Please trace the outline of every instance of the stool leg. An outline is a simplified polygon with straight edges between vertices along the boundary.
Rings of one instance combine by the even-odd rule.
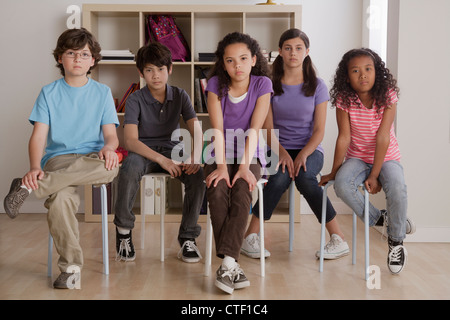
[[[208,203],[207,210],[206,233],[206,242],[205,267],[204,274],[205,276],[209,276],[211,272],[211,268],[212,248],[212,227],[210,214],[209,205]]]
[[[326,218],[327,200],[327,193],[328,187],[334,184],[334,180],[330,180],[323,188],[322,208],[321,219],[321,236],[320,243],[319,272],[323,272],[324,251],[325,241]]]
[[[364,188],[365,198],[365,211],[364,215],[365,235],[365,280],[369,279],[368,278],[369,262],[369,195],[368,191]]]
[[[264,219],[259,219],[260,221],[260,257],[261,273],[261,277],[265,277],[265,257],[264,236]],[[262,216],[264,212],[263,205],[263,188],[262,183],[257,182],[257,185],[259,193],[259,211]]]
[[[140,209],[141,217],[141,249],[144,249],[145,243],[145,222],[146,208],[145,194],[146,184],[147,177],[142,177],[140,188],[140,192],[141,210]]]
[[[108,275],[109,273],[109,262],[108,241],[108,219],[107,212],[108,208],[107,199],[107,191],[106,186],[104,183],[101,187],[102,219],[102,226],[103,254],[104,274]]]
[[[160,234],[161,238],[160,240],[161,262],[164,262],[164,237],[165,239],[164,228],[165,208],[165,179],[164,177],[159,179],[161,183],[160,186],[161,190],[160,201],[160,211],[161,209],[160,216]]]
[[[289,252],[292,252],[293,248],[294,232],[294,224],[295,204],[295,183],[296,182],[292,181],[289,187]]]
[[[53,239],[50,233],[49,232],[48,247],[48,264],[47,276],[50,277],[52,276],[52,259],[53,243]]]
[[[357,237],[357,217],[355,212],[353,212],[352,223],[352,264],[356,264],[356,255]]]

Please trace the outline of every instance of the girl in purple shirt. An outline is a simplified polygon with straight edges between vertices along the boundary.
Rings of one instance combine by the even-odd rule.
[[[295,180],[296,189],[303,195],[320,223],[322,208],[322,190],[318,183],[317,176],[323,166],[323,149],[320,144],[324,136],[327,104],[329,99],[328,89],[322,79],[317,78],[309,53],[309,39],[305,33],[297,29],[289,29],[282,34],[279,41],[279,55],[273,63],[272,79],[274,91],[270,109],[264,127],[270,130],[278,130],[279,150],[278,171],[270,176],[267,184],[264,189],[264,220],[269,220],[283,193],[289,188],[291,180]],[[324,259],[335,259],[349,254],[349,248],[339,227],[336,217],[336,213],[328,199],[326,218],[326,227],[330,235],[330,242],[326,245]],[[257,202],[253,208],[253,215],[244,240],[241,252],[253,258],[260,258],[260,252],[258,235],[259,231],[259,208]],[[268,140],[268,146],[275,146],[274,141]],[[266,249],[266,257],[271,255]],[[275,136],[268,132],[267,137]],[[276,152],[276,148],[272,148],[271,152]]]
[[[236,32],[227,35],[219,42],[216,52],[216,62],[206,88],[209,118],[214,131],[213,142],[215,159],[206,163],[205,170],[207,192],[217,256],[224,259],[217,271],[215,285],[222,290],[230,294],[235,290],[251,285],[237,262],[245,231],[252,198],[252,192],[260,176],[261,166],[254,158],[255,152],[258,159],[261,155],[257,147],[259,132],[268,113],[272,91],[272,85],[268,75],[267,61],[262,55],[258,43],[248,35]]]

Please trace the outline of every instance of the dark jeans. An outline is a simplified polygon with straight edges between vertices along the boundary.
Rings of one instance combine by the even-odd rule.
[[[232,257],[238,261],[241,246],[243,241],[244,234],[247,226],[250,209],[252,202],[252,195],[249,189],[248,183],[243,179],[238,179],[230,190],[226,183],[222,178],[215,188],[212,184],[207,190],[207,194],[216,248],[216,255],[221,258],[227,255]],[[238,170],[240,164],[228,164],[228,171],[231,183],[235,174]],[[261,166],[258,164],[250,164],[250,169],[258,181],[260,177]],[[205,178],[218,167],[215,163],[214,164],[205,166]]]
[[[321,221],[322,203],[323,189],[318,185],[317,176],[323,166],[323,155],[320,151],[315,150],[307,159],[306,165],[307,169],[306,173],[302,167],[295,179],[295,184],[297,189],[304,197],[320,223]],[[291,181],[287,168],[283,174],[281,167],[275,174],[270,176],[266,185],[263,190],[264,198],[264,220],[269,220],[272,214],[283,194],[289,188]],[[326,223],[330,221],[335,217],[336,213],[329,199],[327,199]],[[253,208],[253,214],[259,218],[259,203],[257,202]],[[301,150],[287,150],[293,160]]]
[[[136,153],[130,152],[120,168],[118,179],[118,197],[115,204],[115,216],[114,221],[115,225],[123,228],[130,229],[134,229],[135,216],[132,210],[139,187],[142,176],[149,173],[166,172],[160,165]],[[184,184],[185,189],[185,193],[182,211],[182,218],[179,230],[178,239],[181,245],[184,239],[195,239],[200,235],[201,227],[197,224],[205,192],[205,186],[202,167],[196,174],[183,174],[177,178]],[[169,158],[171,155],[171,149],[161,147],[151,148],[157,152]]]

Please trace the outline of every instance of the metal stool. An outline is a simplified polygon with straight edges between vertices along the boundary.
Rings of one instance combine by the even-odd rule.
[[[364,185],[362,184],[358,186],[363,189],[365,202],[364,217],[365,244],[365,280],[369,279],[368,278],[369,256],[369,194]],[[335,180],[330,180],[324,187],[322,206],[321,229],[320,251],[320,255],[319,272],[323,272],[323,265],[324,255],[323,257],[325,242],[325,231],[326,217],[327,195],[327,191],[328,187],[334,184]],[[352,235],[352,264],[356,264],[356,244],[357,240],[356,237],[357,217],[355,212],[353,212]]]
[[[161,187],[159,191],[160,201],[160,260],[164,262],[164,222],[165,212],[166,194],[165,187],[167,178],[171,178],[171,175],[166,173],[151,173],[143,176],[141,180],[141,195],[141,206],[140,210],[141,216],[141,249],[144,249],[145,239],[145,214],[154,214],[154,203],[152,200],[152,195],[154,200],[155,199],[154,195],[157,194],[157,190],[155,190],[155,181],[159,179]]]
[[[103,258],[103,271],[105,275],[109,275],[109,264],[108,241],[108,222],[107,211],[108,207],[107,198],[107,192],[106,185],[102,184],[100,187],[101,195],[101,207],[102,229],[102,236]],[[47,276],[50,277],[52,276],[52,260],[53,242],[53,238],[49,232],[48,251],[48,255]]]
[[[204,275],[209,276],[211,272],[212,243],[212,231],[213,233],[210,215],[209,204],[208,206],[207,214],[206,233],[206,243],[205,266]],[[260,246],[261,250],[260,255],[261,277],[265,277],[265,260],[264,237],[264,219],[260,219]],[[263,185],[269,180],[263,179],[259,179],[257,183],[258,192],[259,200],[259,212],[263,212]]]

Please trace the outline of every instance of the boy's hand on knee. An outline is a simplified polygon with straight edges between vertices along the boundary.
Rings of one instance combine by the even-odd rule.
[[[114,150],[105,147],[100,150],[98,154],[100,159],[105,161],[105,167],[107,170],[111,170],[118,166],[119,164],[119,160],[117,154]]]
[[[44,176],[45,172],[40,169],[32,169],[28,172],[26,174],[22,179],[22,184],[26,186],[28,189],[37,190],[38,188],[38,180],[41,180]]]

